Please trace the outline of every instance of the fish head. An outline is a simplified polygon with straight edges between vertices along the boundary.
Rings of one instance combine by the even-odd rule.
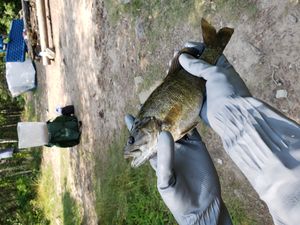
[[[159,134],[161,130],[161,122],[154,117],[145,117],[141,119],[136,118],[130,132],[130,137],[129,137],[126,145],[124,154],[125,158],[133,158],[131,163],[132,167],[137,167],[141,165],[153,156],[157,151],[157,143]]]

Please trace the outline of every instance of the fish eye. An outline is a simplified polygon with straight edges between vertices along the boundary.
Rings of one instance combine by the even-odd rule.
[[[134,137],[132,136],[130,136],[127,143],[130,145],[132,145],[135,141]]]

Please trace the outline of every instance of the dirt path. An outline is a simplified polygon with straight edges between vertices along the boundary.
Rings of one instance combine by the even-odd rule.
[[[38,64],[38,70],[42,70],[39,76],[39,87],[45,100],[38,106],[46,119],[55,117],[54,108],[58,105],[75,104],[76,113],[83,122],[82,140],[80,144],[69,151],[70,159],[70,172],[69,177],[72,188],[72,195],[83,205],[84,224],[97,224],[97,216],[95,210],[95,195],[93,191],[94,162],[94,155],[106,157],[106,150],[110,142],[124,125],[123,120],[126,111],[134,112],[138,109],[137,93],[134,83],[134,77],[144,74],[150,63],[157,62],[165,69],[174,49],[179,48],[186,41],[199,37],[199,31],[195,31],[191,27],[178,23],[171,32],[174,38],[168,41],[162,36],[162,41],[153,52],[144,51],[141,46],[149,43],[150,37],[145,36],[143,41],[135,35],[135,27],[128,16],[123,17],[115,26],[111,26],[107,16],[108,11],[102,1],[90,0],[64,1],[52,0],[50,4],[51,15],[53,30],[53,38],[56,54],[55,61],[43,71]],[[265,1],[256,4],[257,9],[256,16],[250,18],[245,16],[230,24],[223,20],[221,15],[212,15],[211,19],[215,25],[231,25],[235,28],[235,33],[225,53],[245,80],[251,91],[255,96],[264,100],[300,123],[300,86],[298,82],[300,66],[300,53],[299,5],[292,2],[278,0],[274,1]],[[247,209],[254,209],[261,224],[271,224],[266,207],[259,201],[257,196],[249,186],[242,174],[238,171],[228,157],[223,153],[220,141],[210,129],[203,134],[205,140],[217,139],[207,144],[219,172],[224,193],[228,195],[237,195],[245,204]],[[54,168],[60,168],[61,155],[59,149],[53,148],[44,151],[44,160],[52,164],[57,183],[57,192],[61,193],[60,173]],[[276,99],[275,94],[278,89],[288,90],[288,98]]]

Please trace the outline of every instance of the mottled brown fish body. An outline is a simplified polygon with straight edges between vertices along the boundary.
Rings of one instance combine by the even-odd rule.
[[[168,75],[163,82],[149,97],[142,107],[137,117],[139,119],[146,117],[154,117],[162,122],[163,126],[162,129],[170,131],[172,133],[174,140],[180,139],[184,134],[195,126],[199,120],[199,112],[203,102],[203,95],[205,92],[205,80],[194,76],[190,74],[183,69],[181,69],[176,72]]]

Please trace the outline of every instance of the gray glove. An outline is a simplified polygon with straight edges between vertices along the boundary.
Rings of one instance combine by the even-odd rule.
[[[150,160],[151,166],[156,170],[158,190],[163,200],[179,224],[184,225],[198,224],[219,225],[228,225],[232,224],[226,208],[221,198],[220,190],[220,186],[217,174],[211,159],[196,129],[194,129],[190,134],[175,143],[172,136],[169,132],[163,131],[159,136],[157,150],[157,156]],[[126,115],[125,120],[128,129],[131,129],[134,119],[131,115]]]
[[[229,155],[245,175],[259,195],[261,199],[265,201],[273,217],[275,224],[279,224],[292,225],[299,224],[300,218],[300,142],[300,126],[284,116],[266,104],[252,97],[244,83],[234,69],[228,62],[224,56],[221,56],[216,66],[209,65],[203,61],[186,54],[182,54],[178,59],[183,68],[193,75],[204,78],[207,82],[206,85],[207,99],[201,112],[201,117],[209,123],[212,129],[216,131],[223,141],[224,148]]]
[[[207,99],[204,103],[201,112],[201,117],[208,125],[209,123],[208,114],[218,111],[219,106],[225,98],[229,97],[238,96],[247,97],[251,96],[250,92],[243,81],[239,75],[225,57],[223,54],[218,60],[216,66],[213,66],[201,60],[197,59],[190,55],[186,54],[182,54],[179,58],[180,63],[186,71],[196,76],[204,78],[207,82],[206,85]],[[197,48],[201,52],[203,51],[204,45],[198,42],[189,42],[185,44],[185,47],[190,47]]]

